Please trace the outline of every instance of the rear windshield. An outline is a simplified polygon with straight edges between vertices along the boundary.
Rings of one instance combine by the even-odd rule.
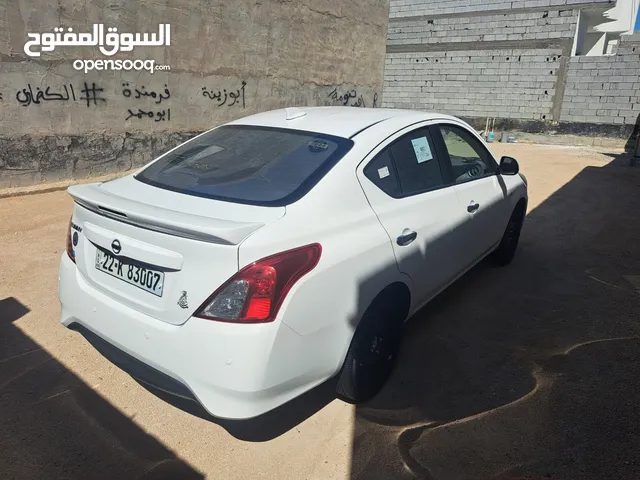
[[[303,131],[250,126],[223,126],[189,141],[139,173],[136,178],[141,181],[158,187],[196,196],[257,205],[284,205],[294,202],[306,194],[352,147],[353,141],[344,138]]]

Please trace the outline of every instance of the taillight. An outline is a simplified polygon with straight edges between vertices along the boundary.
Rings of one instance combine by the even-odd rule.
[[[218,289],[196,312],[194,316],[206,319],[229,322],[250,323],[270,322],[274,320],[281,305],[287,294],[296,282],[316,266],[320,258],[322,249],[320,244],[313,244],[286,251],[257,261],[241,270]]]
[[[66,247],[66,251],[70,259],[75,263],[75,252],[73,244],[72,235],[72,218],[70,218],[68,227],[67,232]]]

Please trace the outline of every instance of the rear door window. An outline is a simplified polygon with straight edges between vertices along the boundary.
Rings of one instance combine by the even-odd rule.
[[[411,195],[442,187],[445,183],[440,163],[436,155],[434,146],[428,128],[420,128],[400,138],[391,145],[390,150],[396,167],[403,196]]]
[[[303,131],[263,127],[238,125],[220,127],[188,142],[151,165],[136,176],[138,180],[161,188],[197,196],[234,202],[261,205],[284,205],[294,202],[306,194],[353,146],[353,142],[345,138]]]

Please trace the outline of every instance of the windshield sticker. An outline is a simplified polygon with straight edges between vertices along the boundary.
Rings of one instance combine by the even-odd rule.
[[[390,175],[389,170],[387,166],[386,166],[379,169],[378,170],[378,174],[380,179],[382,179],[387,177]]]
[[[422,163],[433,159],[432,153],[427,139],[426,137],[419,137],[411,140],[416,158],[418,163]]]

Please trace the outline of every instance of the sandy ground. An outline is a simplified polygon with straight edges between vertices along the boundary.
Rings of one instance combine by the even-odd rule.
[[[4,479],[75,478],[343,479],[433,478],[437,479],[640,478],[640,210],[640,170],[618,165],[615,154],[584,148],[513,145],[495,145],[494,150],[517,157],[530,185],[530,204],[520,249],[512,265],[501,269],[482,263],[408,323],[405,344],[397,368],[385,389],[368,404],[354,407],[333,398],[330,383],[260,419],[249,422],[222,423],[201,418],[197,409],[187,412],[155,396],[104,359],[79,335],[58,324],[57,270],[72,202],[64,191],[0,199],[0,476]]]

